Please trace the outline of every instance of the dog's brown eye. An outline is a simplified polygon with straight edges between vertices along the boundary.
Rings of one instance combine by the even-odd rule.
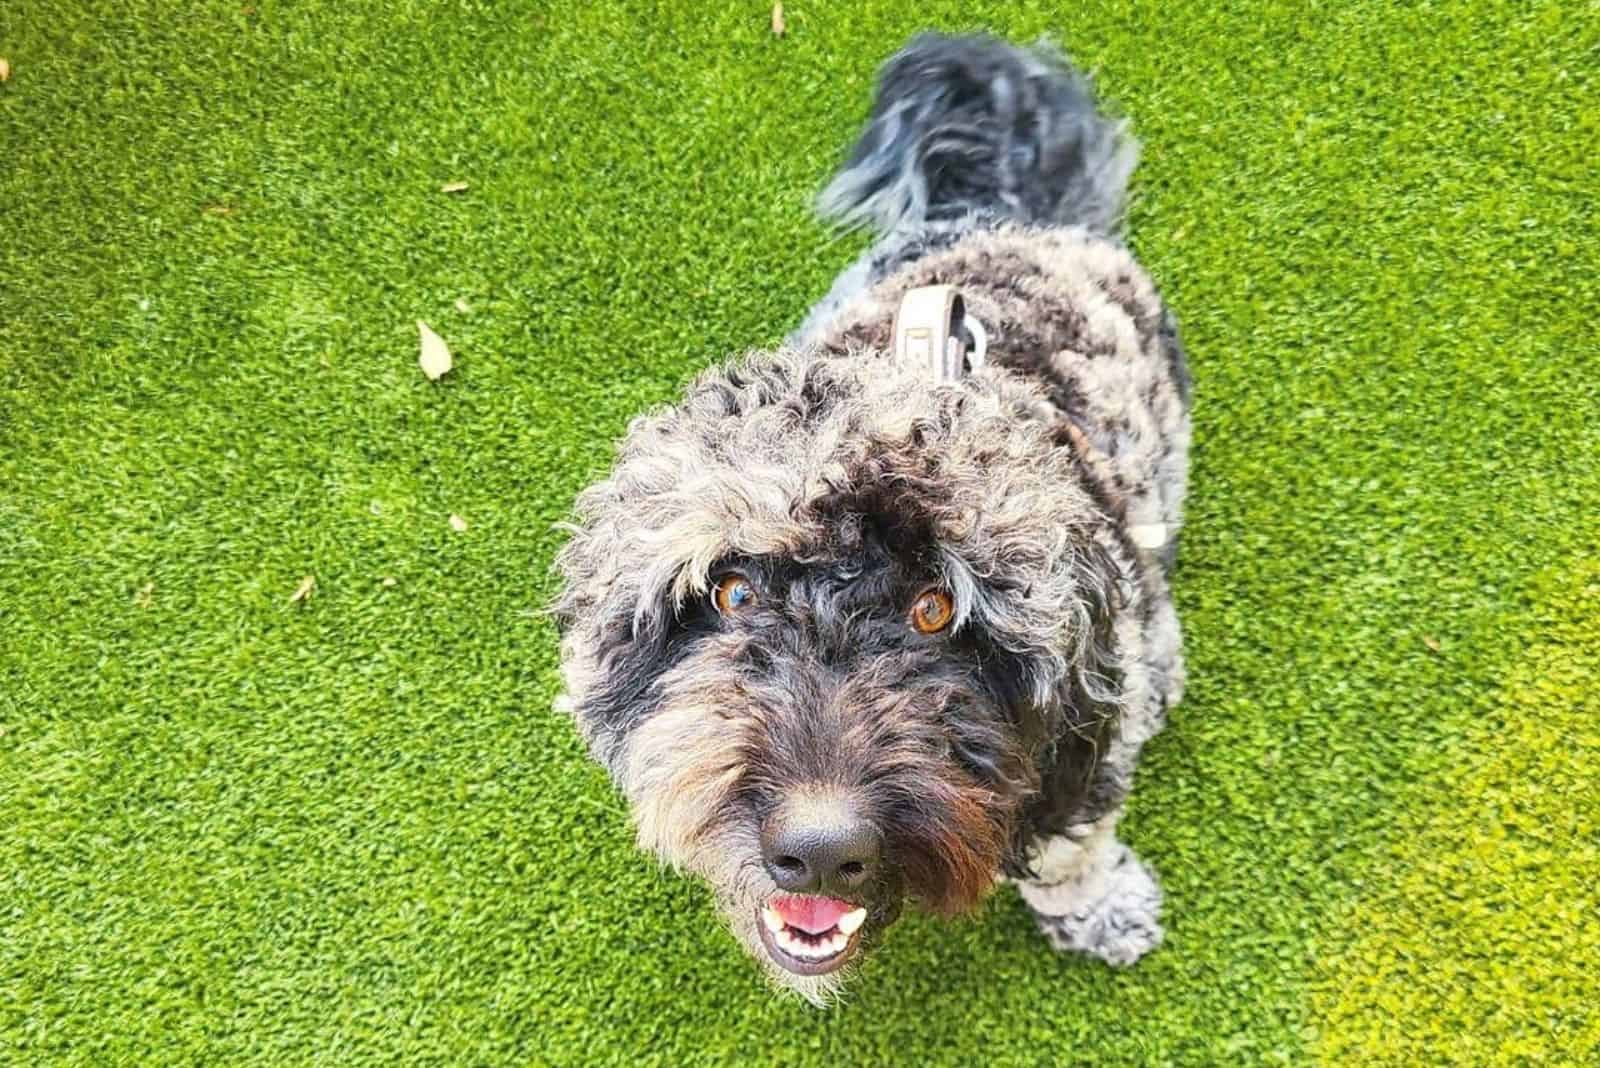
[[[930,634],[943,630],[952,620],[954,613],[954,602],[950,594],[940,589],[928,589],[918,596],[911,613],[911,623],[919,633]]]
[[[743,575],[731,573],[719,579],[714,590],[713,598],[717,609],[724,614],[734,614],[755,604],[757,599],[753,586]]]

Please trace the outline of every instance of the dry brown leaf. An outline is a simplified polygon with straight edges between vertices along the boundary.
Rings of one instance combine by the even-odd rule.
[[[1439,653],[1442,647],[1440,641],[1435,637],[1428,635],[1423,635],[1422,640],[1423,644],[1431,651],[1435,653]]]
[[[289,604],[308,601],[316,584],[314,576],[308,574],[300,582],[289,598]]]
[[[436,381],[452,369],[453,363],[449,349],[441,337],[424,322],[418,319],[417,324],[420,335],[420,346],[419,365],[429,380]]]
[[[451,528],[458,532],[465,532],[468,528],[469,524],[464,518],[457,514],[451,514],[449,518],[449,524]]]
[[[454,180],[440,185],[440,192],[449,194],[466,191],[469,187],[469,182],[465,180]]]
[[[783,8],[782,0],[775,0],[771,18],[771,30],[774,35],[780,37],[784,36],[786,32],[786,23]]]
[[[462,314],[470,314],[471,308],[465,299],[458,297],[454,302],[454,306],[457,311]]]
[[[0,83],[9,81],[11,76],[11,67],[9,61],[0,56]]]

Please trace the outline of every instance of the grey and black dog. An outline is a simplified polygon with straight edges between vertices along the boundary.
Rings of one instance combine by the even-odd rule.
[[[572,539],[560,556],[563,704],[630,804],[641,846],[712,885],[734,933],[782,986],[822,1002],[909,901],[945,916],[973,909],[999,880],[1013,881],[1051,944],[1126,966],[1161,942],[1161,893],[1154,875],[1114,834],[1142,745],[1162,726],[1184,687],[1179,628],[1168,588],[1186,479],[1189,383],[1174,323],[1149,278],[1115,236],[1137,148],[1119,125],[1097,114],[1087,83],[1048,47],[1023,49],[989,38],[924,35],[885,65],[866,132],[819,202],[824,216],[873,227],[879,238],[778,351],[752,353],[700,375],[680,404],[634,420],[610,475],[580,495]],[[892,325],[904,292],[934,283],[958,286],[968,312],[988,328],[987,362],[951,383],[893,354]]]

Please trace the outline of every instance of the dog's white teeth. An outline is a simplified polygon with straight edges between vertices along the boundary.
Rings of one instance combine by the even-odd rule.
[[[784,951],[794,957],[811,960],[825,959],[841,951],[848,940],[846,936],[835,935],[829,939],[815,942],[790,932],[786,927],[777,931],[772,932],[774,941]]]
[[[786,931],[774,935],[776,940],[781,948],[793,956],[806,959],[812,959],[825,954],[819,952],[818,948],[810,944],[801,938]]]
[[[821,959],[830,956],[833,952],[829,945],[825,943],[816,943],[802,944],[801,949],[802,955],[812,959]]]
[[[857,908],[841,917],[835,926],[827,931],[813,934],[790,927],[775,909],[764,905],[760,908],[760,920],[776,946],[789,955],[800,959],[820,961],[836,956],[846,950],[854,933],[861,928],[867,917],[866,908]]]

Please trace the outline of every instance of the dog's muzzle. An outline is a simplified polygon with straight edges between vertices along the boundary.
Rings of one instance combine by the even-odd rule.
[[[759,929],[764,947],[775,962],[787,970],[804,975],[824,974],[843,966],[857,950],[860,933],[869,915],[865,897],[876,883],[882,856],[882,837],[877,827],[860,815],[847,800],[829,796],[800,795],[785,803],[764,822],[761,834],[763,862],[778,891],[760,906]]]

